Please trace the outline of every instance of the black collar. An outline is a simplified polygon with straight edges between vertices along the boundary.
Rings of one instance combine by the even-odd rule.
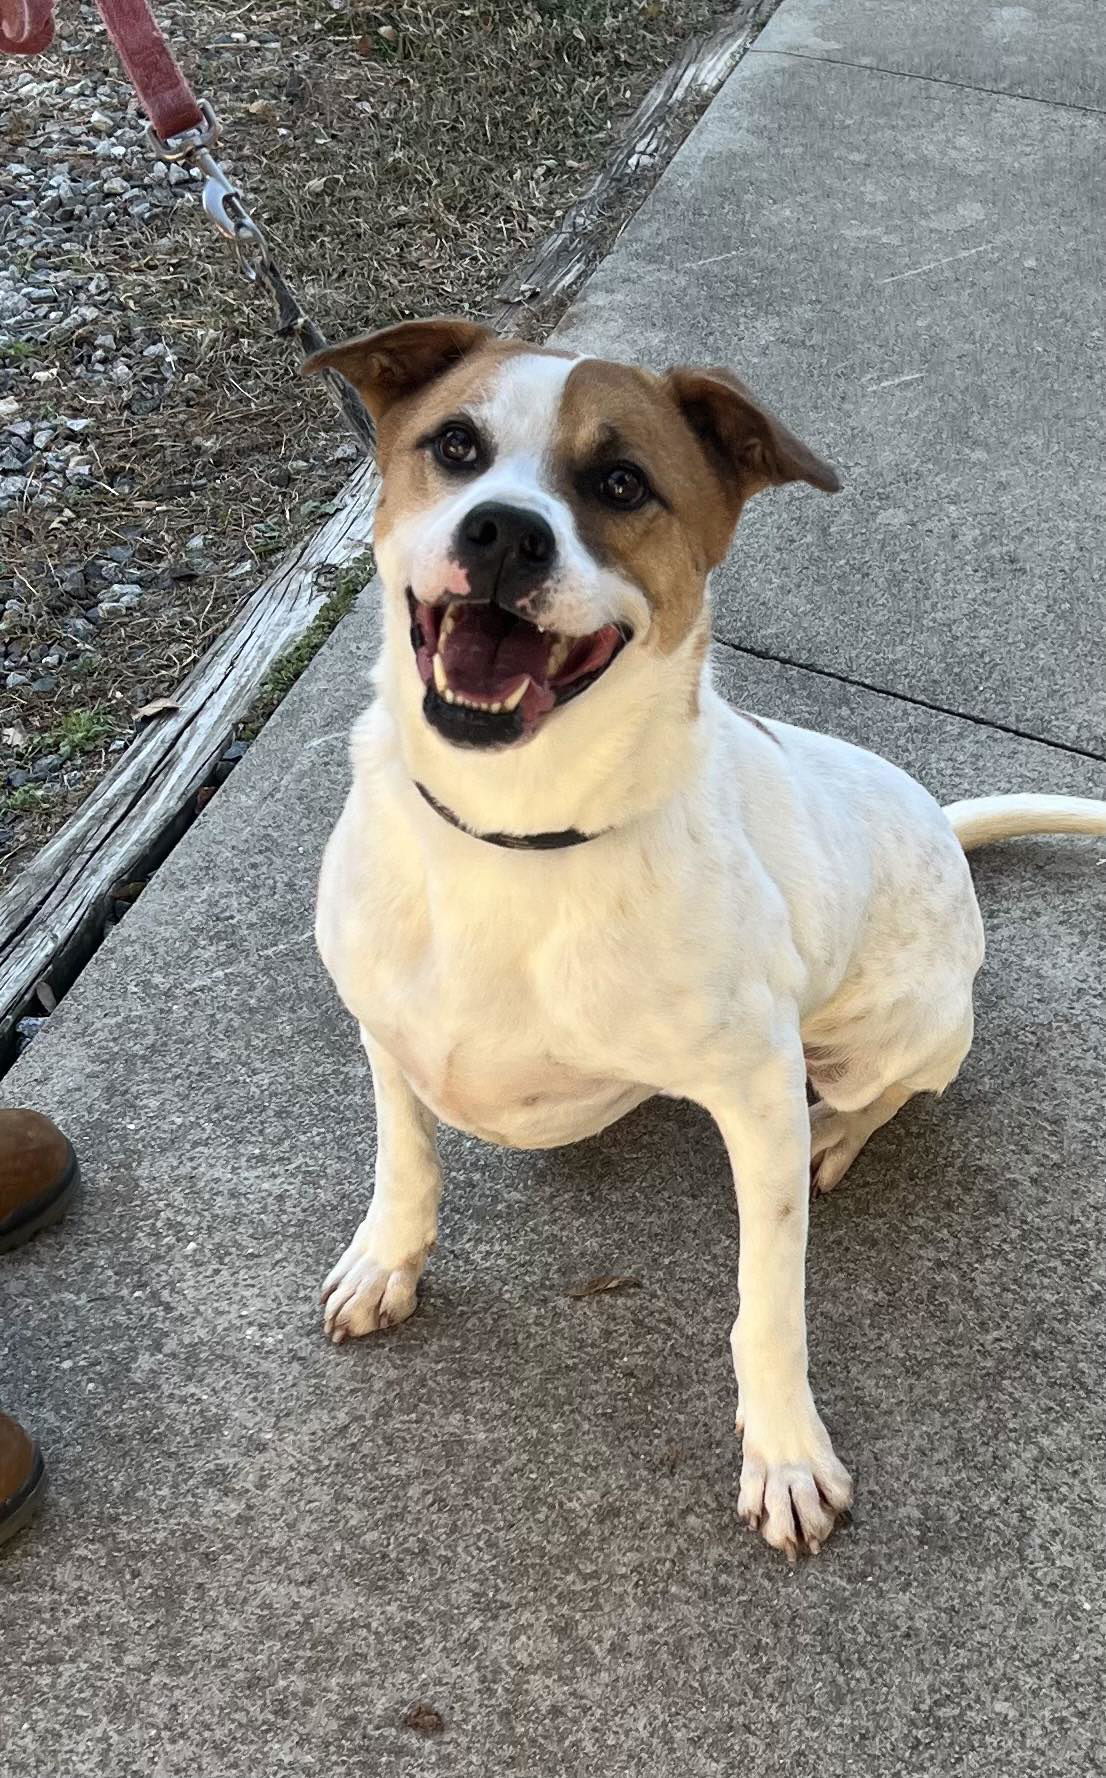
[[[437,800],[422,783],[415,781],[415,787],[426,802],[448,824],[472,837],[501,848],[520,850],[547,850],[573,847],[600,836],[586,833],[573,828],[557,831],[523,834],[476,832],[463,823],[457,815]]]

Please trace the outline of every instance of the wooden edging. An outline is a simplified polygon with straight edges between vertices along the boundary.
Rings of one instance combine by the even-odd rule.
[[[695,116],[729,76],[779,0],[756,0],[738,9],[710,35],[690,40],[681,54],[658,79],[632,117],[623,136],[582,198],[570,208],[553,232],[498,293],[510,313],[518,303],[564,301],[589,273],[611,227],[607,210],[619,188],[632,179],[658,175],[681,142]]]
[[[334,586],[320,571],[347,563],[368,550],[377,483],[375,467],[365,464],[347,486],[334,515],[271,573],[175,694],[171,709],[151,719],[72,817],[0,896],[0,1071],[12,1061],[17,1050],[16,1023],[29,1012],[49,1013],[103,937],[114,887],[146,873],[162,859],[194,815],[196,792],[208,782],[235,726],[245,717],[268,670],[308,627]]]
[[[170,709],[148,722],[70,820],[0,895],[0,1073],[18,1053],[16,1025],[28,1013],[48,1014],[105,935],[114,887],[147,874],[164,858],[196,813],[196,794],[212,777],[216,763],[272,666],[308,629],[333,588],[332,572],[369,548],[378,481],[373,465],[364,464],[347,484],[331,517],[313,536],[300,543],[261,584],[176,693]],[[528,307],[562,305],[591,269],[611,230],[607,209],[628,179],[658,172],[682,139],[692,120],[731,72],[776,0],[739,8],[711,35],[693,40],[653,86],[590,188],[500,294],[493,324],[504,335],[521,330]]]

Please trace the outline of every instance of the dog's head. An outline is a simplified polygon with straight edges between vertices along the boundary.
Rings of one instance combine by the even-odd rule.
[[[678,368],[661,377],[631,366],[499,340],[480,326],[456,319],[400,324],[309,358],[304,371],[336,370],[358,390],[378,426],[382,490],[374,532],[385,586],[408,606],[413,671],[422,677],[422,716],[444,739],[458,746],[499,749],[532,739],[572,699],[601,697],[636,652],[663,658],[706,643],[706,577],[724,555],[746,499],[766,486],[801,480],[828,492],[839,488],[837,476],[725,370]]]

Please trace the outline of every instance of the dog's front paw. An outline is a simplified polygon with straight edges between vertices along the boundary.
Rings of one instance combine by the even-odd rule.
[[[324,1332],[337,1345],[346,1339],[392,1328],[411,1316],[417,1305],[417,1285],[424,1266],[429,1243],[416,1257],[397,1262],[388,1259],[386,1244],[373,1239],[373,1233],[363,1225],[324,1282],[321,1295],[324,1306]]]
[[[744,1438],[738,1512],[751,1529],[758,1530],[768,1543],[794,1561],[800,1553],[815,1555],[832,1532],[838,1516],[850,1507],[853,1491],[851,1478],[834,1453],[830,1439],[813,1405],[789,1423],[758,1426],[756,1417],[747,1413],[738,1417],[738,1430]]]

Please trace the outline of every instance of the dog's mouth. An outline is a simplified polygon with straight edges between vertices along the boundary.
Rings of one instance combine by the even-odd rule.
[[[487,747],[505,746],[530,737],[553,710],[589,688],[609,667],[631,636],[627,627],[611,623],[585,637],[570,637],[541,627],[492,604],[457,601],[435,606],[416,600],[409,589],[407,599],[411,620],[411,643],[426,692],[423,708],[427,720],[454,744]]]

